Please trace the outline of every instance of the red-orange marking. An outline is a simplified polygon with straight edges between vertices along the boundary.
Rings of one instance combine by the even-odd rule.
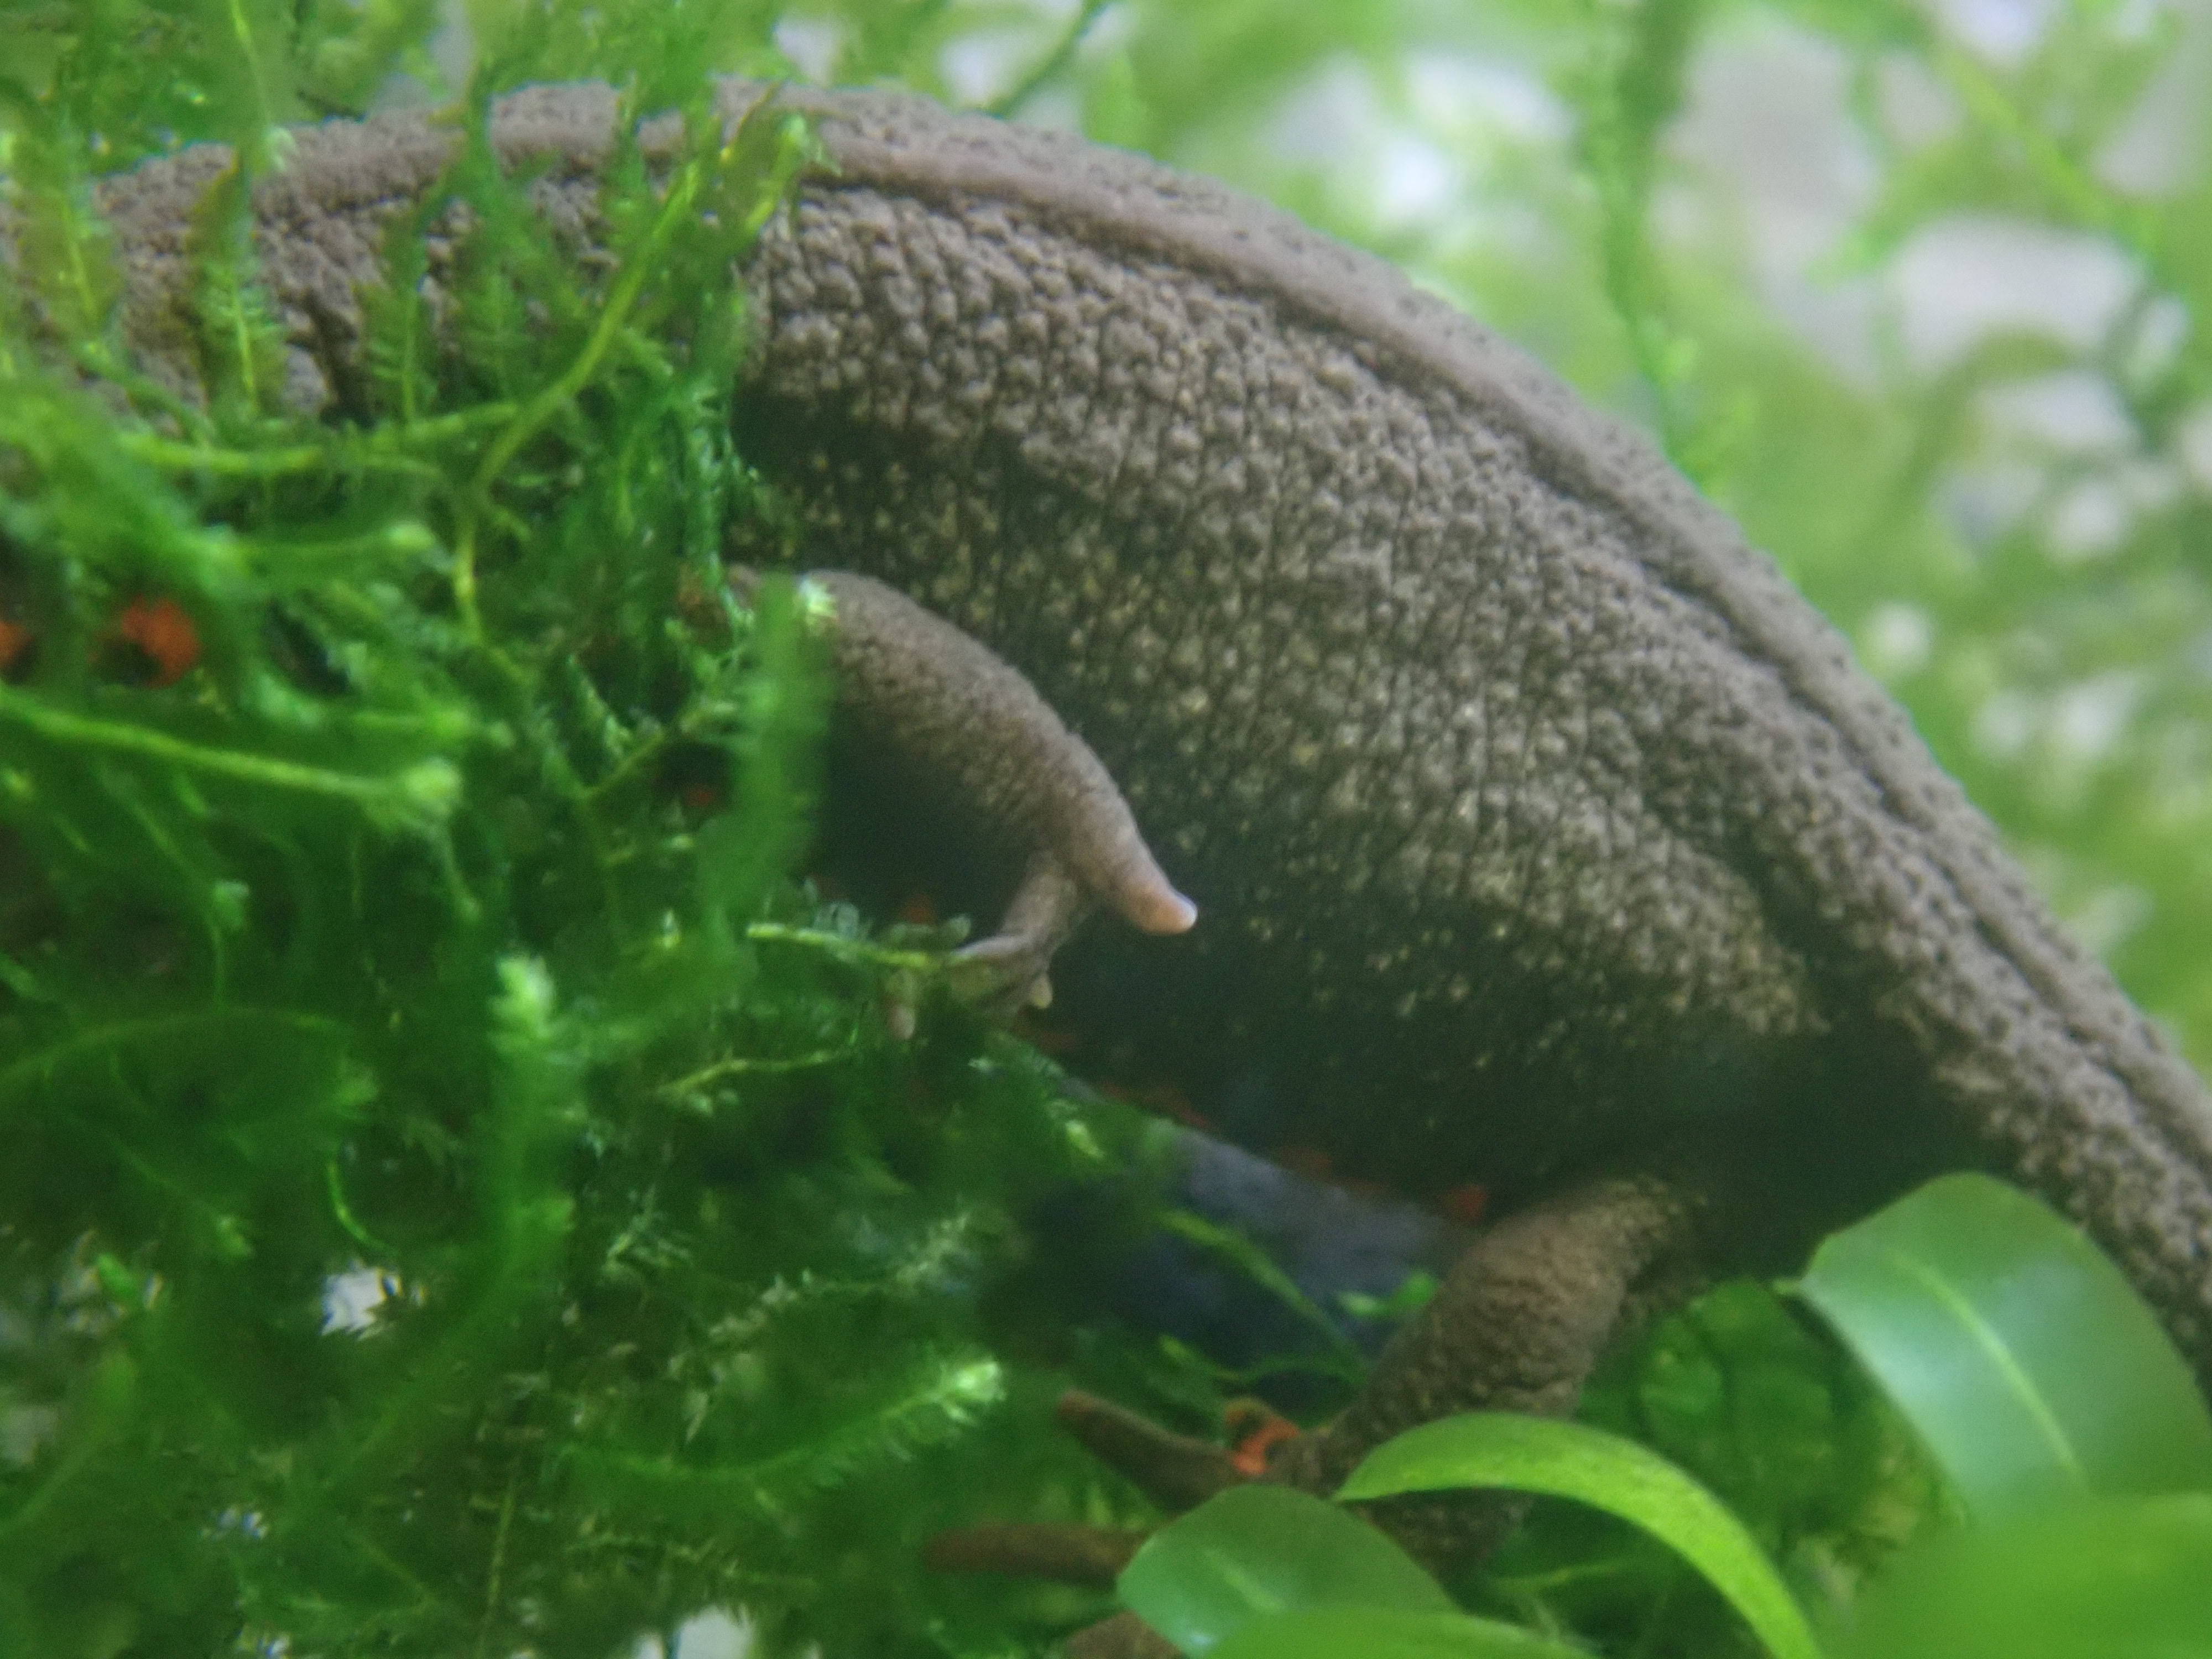
[[[167,598],[150,599],[141,598],[131,600],[123,610],[117,624],[117,634],[142,651],[155,666],[149,684],[157,688],[173,684],[199,662],[202,647],[197,628],[188,613],[175,600]]]
[[[1437,1194],[1433,1208],[1446,1218],[1464,1226],[1474,1226],[1480,1222],[1487,1208],[1489,1195],[1486,1188],[1476,1183],[1467,1183]]]
[[[1269,1451],[1276,1445],[1298,1437],[1303,1432],[1297,1425],[1256,1400],[1243,1399],[1230,1401],[1224,1410],[1224,1422],[1235,1440],[1230,1461],[1243,1474],[1257,1480],[1267,1473]]]
[[[0,674],[5,674],[14,670],[35,638],[32,630],[25,625],[0,617]]]

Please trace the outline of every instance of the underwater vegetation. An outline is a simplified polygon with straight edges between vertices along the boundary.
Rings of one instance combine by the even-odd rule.
[[[1469,7],[1466,36],[1511,47],[1547,76],[1575,141],[1489,132],[1482,186],[1553,225],[1539,247],[1389,223],[1267,148],[1260,112],[1325,59],[1364,66],[1401,119],[1421,113],[1396,64],[1430,21],[1367,4],[1088,7],[1059,16],[866,0],[795,20],[759,3],[475,6],[466,71],[429,5],[106,1],[0,9],[0,160],[15,259],[0,291],[0,1651],[108,1659],[139,1653],[611,1654],[710,1605],[745,1608],[765,1651],[994,1653],[1032,1650],[1110,1607],[1103,1593],[933,1577],[922,1540],[981,1515],[1146,1524],[1142,1501],[1050,1431],[1049,1401],[1073,1380],[1201,1431],[1270,1368],[1230,1369],[1141,1328],[1030,1223],[1040,1206],[1170,1157],[1156,1133],[957,1009],[896,1040],[883,1004],[927,995],[946,930],[871,927],[805,878],[828,691],[793,592],[740,609],[720,580],[727,525],[764,511],[726,419],[749,322],[732,270],[810,153],[805,129],[767,112],[731,137],[704,118],[708,72],[787,73],[809,28],[841,81],[894,76],[939,93],[977,42],[1012,64],[983,100],[1075,112],[1093,133],[1258,179],[1316,221],[1396,252],[1655,425],[1674,455],[1863,641],[1933,640],[1877,659],[1936,744],[2200,1059],[2212,1052],[2204,672],[2203,494],[2185,463],[2211,386],[2194,321],[2212,270],[2201,164],[2158,197],[2106,179],[2096,161],[2172,54],[2179,25],[2072,5],[2024,57],[1995,64],[1905,5]],[[1870,382],[1841,374],[1754,303],[1727,247],[1686,250],[1654,226],[1700,43],[1756,14],[1829,44],[1878,136],[1882,76],[1911,65],[1960,112],[1938,137],[1876,147],[1881,185],[1837,262],[1873,270],[1946,215],[2003,213],[2118,246],[2136,286],[2094,339],[2004,331],[1931,373],[1894,361]],[[1896,1413],[1838,1346],[1759,1287],[1730,1286],[1663,1328],[1595,1389],[1585,1413],[1694,1468],[1806,1593],[1850,1589],[1950,1501]],[[394,229],[355,420],[318,426],[284,414],[279,346],[241,230],[245,185],[284,163],[283,123],[365,110],[404,76],[451,96],[468,142],[433,210]],[[1488,1610],[1638,1653],[1751,1650],[1735,1615],[1665,1548],[1595,1513],[1546,1509],[1473,1594]],[[116,280],[93,193],[98,175],[201,139],[232,144],[239,171],[193,232],[203,407],[137,375],[112,330]],[[613,260],[580,270],[546,240],[482,142],[489,100],[517,84],[592,75],[685,125],[665,176],[628,153],[606,171]],[[1962,519],[1960,480],[2033,444],[1981,418],[1994,391],[2088,371],[2112,392],[2128,435],[2119,455],[2035,453],[2029,508]],[[2164,466],[2108,543],[2075,548],[2061,509],[2083,490]],[[1214,1231],[1180,1232],[1308,1328],[1329,1317]],[[409,278],[454,214],[468,224],[462,280],[434,315]],[[1356,1363],[1340,1338],[1296,1365],[1310,1412],[1338,1400]],[[2102,747],[2069,747],[2068,710],[2102,686],[2128,714]]]

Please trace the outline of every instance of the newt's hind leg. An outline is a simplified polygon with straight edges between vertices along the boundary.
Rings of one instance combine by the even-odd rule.
[[[1025,860],[1021,879],[997,932],[958,953],[981,982],[975,1000],[1012,1008],[1048,1001],[1051,957],[1093,907],[1104,907],[1148,933],[1180,933],[1194,925],[1197,908],[1169,882],[1145,842],[1124,797],[1093,750],[1066,726],[1020,673],[969,636],[879,581],[845,571],[817,571],[803,578],[830,600],[830,638],[842,712],[909,764],[938,780],[977,821],[1020,846]],[[757,578],[741,569],[732,576],[742,588]]]
[[[1332,1422],[1279,1448],[1267,1477],[1322,1495],[1335,1490],[1369,1452],[1401,1431],[1461,1412],[1486,1409],[1561,1417],[1574,1411],[1589,1374],[1607,1352],[1698,1288],[1697,1234],[1706,1205],[1700,1188],[1650,1175],[1598,1178],[1504,1218],[1468,1249],[1427,1307],[1387,1347],[1357,1398]],[[1513,1525],[1516,1507],[1509,1503],[1411,1496],[1362,1506],[1370,1517],[1431,1567],[1447,1571],[1489,1553]]]
[[[1262,1478],[1328,1496],[1369,1452],[1399,1432],[1459,1412],[1491,1409],[1562,1416],[1574,1409],[1589,1374],[1607,1349],[1696,1288],[1698,1235],[1706,1206],[1701,1185],[1649,1175],[1596,1178],[1500,1220],[1468,1249],[1427,1307],[1384,1350],[1357,1400],[1325,1427],[1279,1445]],[[1448,1572],[1492,1550],[1516,1521],[1519,1504],[1504,1494],[1401,1498],[1361,1507],[1426,1565]],[[1137,1433],[1121,1423],[1113,1435],[1083,1434],[1086,1443],[1146,1489],[1186,1506],[1231,1481],[1226,1455],[1156,1429]],[[942,1565],[1054,1577],[1057,1528],[1040,1527],[951,1535],[933,1553]],[[1068,1659],[1158,1659],[1175,1651],[1129,1613],[1082,1631],[1067,1643]],[[1135,1548],[1133,1539],[1091,1538],[1081,1582],[1101,1583]],[[1173,1492],[1152,1472],[1169,1468],[1182,1483]]]

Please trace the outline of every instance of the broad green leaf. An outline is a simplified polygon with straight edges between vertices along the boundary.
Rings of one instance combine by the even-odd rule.
[[[1260,1617],[1212,1649],[1212,1659],[1588,1659],[1588,1652],[1516,1626],[1472,1616],[1372,1608],[1330,1607],[1302,1609]]]
[[[1286,1488],[1252,1484],[1227,1490],[1152,1535],[1121,1574],[1117,1585],[1125,1605],[1189,1655],[1203,1654],[1255,1618],[1286,1610],[1333,1607],[1429,1613],[1452,1613],[1454,1603],[1425,1572],[1376,1528],[1329,1503]]]
[[[2089,1500],[1998,1527],[1949,1531],[1906,1552],[1861,1596],[1832,1644],[1838,1659],[2212,1659],[2212,1494]]]
[[[1888,1391],[1977,1519],[1988,1522],[2057,1499],[2212,1488],[2212,1419],[2188,1368],[2119,1270],[2072,1225],[2027,1194],[1983,1175],[1946,1176],[1823,1243],[1799,1289]]]
[[[1389,1441],[1363,1462],[1337,1495],[1340,1500],[1368,1500],[1406,1492],[1465,1487],[1504,1489],[1573,1498],[1612,1513],[1648,1530],[1681,1554],[1725,1595],[1777,1659],[1818,1659],[1819,1649],[1800,1607],[1758,1544],[1719,1500],[1673,1464],[1639,1445],[1584,1425],[1505,1413],[1468,1413],[1424,1425]]]

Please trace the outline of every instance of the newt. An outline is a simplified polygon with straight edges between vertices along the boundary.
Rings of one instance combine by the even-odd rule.
[[[982,949],[1018,995],[1173,1074],[1195,1111],[1247,1146],[1315,1148],[1338,1170],[1415,1193],[1486,1192],[1490,1224],[1340,1419],[1274,1449],[1268,1475],[1324,1491],[1376,1441],[1413,1422],[1476,1406],[1561,1411],[1617,1333],[1715,1272],[1790,1264],[1823,1230],[1946,1168],[1990,1168],[2052,1200],[2115,1257],[2212,1382],[2212,1100],[2171,1043],[2058,926],[1988,824],[1829,625],[1644,439],[1583,405],[1545,369],[1384,264],[1218,185],[1095,145],[878,93],[803,93],[830,156],[750,264],[759,342],[736,414],[740,450],[778,494],[806,563],[834,572],[848,702],[954,789],[1009,869],[1010,921]],[[416,114],[306,128],[254,198],[264,283],[290,340],[289,395],[302,410],[341,415],[386,221],[429,189],[458,140]],[[142,364],[193,392],[186,225],[227,157],[201,149],[106,181],[100,196],[127,275],[126,333]],[[539,169],[534,199],[587,252],[617,103],[604,87],[529,88],[501,106],[495,148]],[[757,530],[730,550],[733,564],[772,565],[784,544]],[[1125,1627],[1085,1639],[1101,1653],[1141,1641]],[[733,82],[722,93],[732,115],[761,94]],[[1095,905],[1137,924],[1074,926]],[[1090,1413],[1101,1445],[1127,1427]]]

